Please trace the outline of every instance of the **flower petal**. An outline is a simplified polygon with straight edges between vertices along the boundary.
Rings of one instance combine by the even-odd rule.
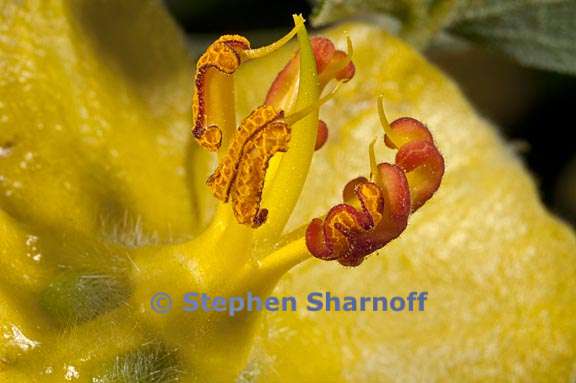
[[[192,84],[192,69],[183,36],[163,8],[152,2],[130,1],[119,7],[110,1],[58,1],[48,6],[34,5],[23,7],[17,2],[2,2],[0,41],[0,207],[27,224],[44,229],[86,233],[119,243],[134,245],[188,237],[202,228],[209,203],[203,184],[211,161],[190,139]]]
[[[261,382],[306,381],[354,382],[361,381],[490,381],[499,380],[570,381],[576,356],[576,324],[572,302],[576,302],[576,239],[572,230],[556,220],[542,207],[532,180],[490,125],[476,114],[453,83],[409,47],[377,28],[358,24],[346,24],[328,33],[337,46],[344,43],[344,31],[348,32],[354,44],[355,76],[322,111],[322,118],[330,127],[330,138],[322,149],[316,152],[301,201],[292,220],[293,227],[307,223],[341,200],[341,191],[348,180],[359,175],[367,176],[368,146],[373,139],[382,135],[375,102],[377,96],[383,92],[390,117],[412,116],[428,125],[447,165],[442,185],[429,201],[411,216],[410,223],[403,234],[357,268],[344,270],[335,262],[310,261],[295,269],[282,279],[273,294],[294,296],[306,305],[309,292],[329,291],[334,296],[406,296],[412,291],[427,291],[429,296],[424,311],[371,312],[371,303],[366,311],[305,313],[305,307],[299,314],[273,313],[266,318],[267,330],[261,336],[246,374]],[[377,160],[393,163],[395,153],[379,141],[375,153],[388,153]]]

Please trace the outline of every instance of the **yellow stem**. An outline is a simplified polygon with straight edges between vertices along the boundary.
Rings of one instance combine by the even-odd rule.
[[[219,201],[217,204],[216,211],[210,225],[212,230],[216,230],[223,231],[229,226],[231,221],[233,218],[233,212],[229,205]]]

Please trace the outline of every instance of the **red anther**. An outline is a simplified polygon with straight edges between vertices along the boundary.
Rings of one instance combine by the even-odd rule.
[[[416,211],[419,208],[429,199],[430,199],[439,187],[443,176],[445,167],[443,157],[433,143],[426,141],[415,141],[402,146],[396,156],[396,163],[406,174],[408,181],[412,203],[412,211]]]
[[[232,81],[229,76],[237,70],[242,61],[241,52],[250,49],[250,44],[248,40],[241,36],[235,35],[226,35],[221,37],[209,46],[205,52],[198,61],[196,69],[195,82],[195,92],[193,96],[192,108],[193,114],[193,135],[200,145],[210,151],[217,151],[220,147],[222,139],[222,132],[220,127],[209,121],[210,109],[216,107],[215,103],[219,101],[216,96],[210,97],[208,83],[213,82],[217,84],[222,84],[226,82]]]
[[[364,178],[358,178],[352,181],[345,188],[347,203],[336,205],[329,211],[324,220],[316,218],[309,225],[306,232],[306,241],[309,251],[318,258],[325,260],[336,260],[340,263],[347,266],[355,266],[360,264],[366,256],[379,249],[398,236],[405,229],[410,211],[410,198],[407,180],[402,170],[397,166],[383,163],[378,166],[380,184],[371,182]],[[349,195],[352,187],[354,196]]]
[[[317,136],[316,137],[316,141],[314,150],[318,150],[321,149],[326,142],[328,138],[328,130],[327,126],[325,122],[321,120],[319,120]]]
[[[410,118],[401,118],[391,123],[391,137],[385,136],[386,144],[390,147],[398,149],[395,164],[381,163],[377,165],[371,181],[361,177],[352,180],[344,187],[343,194],[344,203],[332,207],[324,219],[316,218],[309,224],[306,233],[306,242],[308,249],[315,257],[325,260],[336,260],[344,266],[358,266],[366,256],[383,247],[402,233],[406,228],[409,215],[423,205],[439,187],[444,171],[444,159],[435,146],[432,136],[427,128],[420,121]]]
[[[431,133],[427,127],[419,121],[413,118],[403,117],[392,122],[390,125],[392,131],[393,137],[386,136],[385,139],[399,150],[396,156],[396,164],[402,168],[406,174],[410,189],[412,204],[412,211],[416,211],[420,207],[434,194],[439,187],[444,173],[444,159],[436,147]]]
[[[322,37],[313,37],[311,40],[311,45],[316,62],[317,69],[321,90],[333,79],[340,81],[349,81],[354,75],[355,71],[355,67],[347,53],[336,49],[334,45],[329,39]],[[293,101],[293,95],[297,87],[297,83],[299,72],[299,52],[296,53],[288,63],[279,73],[269,89],[264,103],[270,105],[287,109],[292,105],[286,105]]]

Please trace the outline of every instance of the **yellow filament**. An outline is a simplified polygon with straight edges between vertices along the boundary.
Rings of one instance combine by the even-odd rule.
[[[346,34],[347,50],[347,56],[349,59],[349,61],[351,61],[353,56],[353,46],[351,38],[347,35]]]
[[[382,178],[380,173],[378,170],[378,164],[376,159],[375,150],[374,148],[376,143],[376,139],[375,139],[370,143],[369,148],[370,167],[371,169],[371,178],[376,184],[381,186],[383,184],[382,182]]]
[[[273,43],[263,47],[243,51],[242,54],[243,58],[248,59],[254,59],[264,57],[270,54],[279,49],[291,40],[299,31],[304,25],[304,19],[300,14],[294,17],[295,26],[287,34],[277,41]]]
[[[266,276],[281,275],[295,266],[311,257],[311,255],[307,248],[304,237],[300,237],[300,238],[285,245],[262,259],[258,261],[258,268],[259,272]]]
[[[389,141],[393,143],[395,147],[399,147],[398,146],[394,141],[394,133],[386,116],[384,109],[383,102],[384,97],[385,96],[381,95],[378,98],[378,112],[381,124],[387,137],[388,137]]]
[[[300,120],[317,109],[325,103],[334,97],[338,91],[343,81],[339,81],[333,89],[316,102],[286,116],[284,119],[289,126]]]

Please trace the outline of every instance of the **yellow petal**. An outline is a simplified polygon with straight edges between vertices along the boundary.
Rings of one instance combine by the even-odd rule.
[[[24,3],[2,0],[0,6],[0,146],[0,207],[21,221],[37,228],[93,235],[129,245],[145,242],[167,241],[196,233],[204,221],[202,214],[207,199],[192,191],[203,185],[209,158],[190,141],[192,81],[192,60],[187,56],[184,39],[174,22],[159,4],[134,0],[119,4],[105,1],[28,1]]]
[[[25,382],[31,380],[61,382],[66,373],[94,374],[103,369],[102,363],[145,342],[142,331],[130,316],[131,309],[123,307],[62,335],[39,305],[39,296],[54,277],[66,269],[126,272],[131,265],[124,248],[187,238],[200,231],[207,218],[204,214],[211,198],[203,192],[209,159],[190,140],[192,80],[192,61],[186,52],[184,38],[160,3],[133,0],[120,3],[104,1],[23,1],[0,0],[0,266],[3,271],[0,277],[0,381]],[[22,368],[14,366],[20,358],[27,358]]]
[[[341,190],[348,179],[369,173],[368,146],[373,138],[381,133],[376,106],[377,95],[383,92],[389,118],[411,115],[427,124],[446,160],[446,175],[437,194],[414,215],[405,233],[355,269],[344,269],[337,265],[311,260],[290,272],[275,290],[276,295],[296,295],[303,306],[310,291],[329,291],[335,295],[405,295],[412,291],[428,291],[429,299],[424,312],[358,312],[274,313],[269,315],[246,374],[255,374],[258,382],[313,381],[348,382],[491,381],[570,381],[576,366],[576,240],[572,231],[543,208],[528,173],[491,126],[476,113],[449,79],[406,45],[376,28],[350,23],[328,33],[343,47],[345,30],[354,42],[356,75],[320,113],[331,129],[327,145],[315,155],[302,198],[291,221],[292,228],[322,214],[339,199]],[[375,147],[382,160],[389,159],[390,154],[381,143]]]

